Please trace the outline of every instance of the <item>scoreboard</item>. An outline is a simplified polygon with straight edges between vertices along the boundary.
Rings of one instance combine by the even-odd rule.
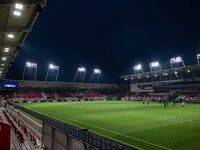
[[[18,82],[8,81],[2,81],[1,84],[1,88],[4,89],[18,89],[19,87],[19,83]]]

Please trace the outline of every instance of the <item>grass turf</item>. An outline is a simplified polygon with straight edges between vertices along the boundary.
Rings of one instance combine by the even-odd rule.
[[[86,128],[95,133],[108,137],[126,144],[132,146],[137,147],[141,149],[155,150],[156,149],[169,149],[186,150],[191,149],[195,150],[200,149],[200,104],[186,104],[185,108],[182,108],[180,103],[176,104],[175,108],[171,106],[164,108],[162,103],[152,103],[148,106],[141,103],[143,102],[117,101],[94,101],[92,102],[69,102],[47,103],[24,103],[19,105],[45,114],[58,119],[72,124],[78,126],[82,128]]]

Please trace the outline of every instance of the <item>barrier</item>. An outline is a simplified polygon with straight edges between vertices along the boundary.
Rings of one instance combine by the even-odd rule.
[[[88,147],[90,147],[94,149],[111,150],[111,149],[120,150],[135,150],[137,149],[120,143],[110,139],[106,138],[102,136],[97,135],[89,131],[86,130],[88,129],[82,129],[69,124],[61,121],[39,113],[23,107],[15,105],[17,107],[23,111],[28,113],[44,121],[44,124],[47,124],[54,128],[79,141],[80,141]],[[51,143],[48,139],[47,137],[43,137],[43,142],[50,143]],[[51,137],[50,135],[49,137]],[[44,125],[43,126],[44,128]],[[44,133],[43,134],[44,136]]]

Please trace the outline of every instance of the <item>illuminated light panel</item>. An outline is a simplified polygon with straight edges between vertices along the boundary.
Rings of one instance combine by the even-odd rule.
[[[11,34],[6,35],[9,37],[7,38],[14,38],[14,36],[15,35]]]
[[[97,69],[94,69],[94,73],[99,74],[101,74],[101,70]]]
[[[59,68],[59,66],[56,66],[52,64],[50,64],[49,67],[49,69],[54,69],[58,70]]]
[[[37,66],[37,64],[35,63],[27,62],[26,65],[27,67],[31,67],[36,68]]]
[[[4,52],[9,52],[10,49],[8,48],[4,48]]]
[[[5,61],[6,59],[6,57],[2,57],[2,60]]]
[[[21,12],[19,11],[15,11],[17,10],[13,11],[13,14],[16,16],[21,16]]]
[[[151,65],[149,66],[154,67],[158,67],[159,66],[159,62],[153,62],[149,64]]]
[[[173,58],[169,61],[172,63],[177,63],[182,61],[182,58],[180,57],[177,57]]]
[[[141,64],[136,65],[138,66],[134,66],[134,70],[141,70],[142,68]]]
[[[79,70],[77,71],[81,72],[85,72],[87,70],[83,67],[77,69]]]
[[[18,3],[16,3],[15,6],[16,9],[22,10],[23,9],[23,5]]]

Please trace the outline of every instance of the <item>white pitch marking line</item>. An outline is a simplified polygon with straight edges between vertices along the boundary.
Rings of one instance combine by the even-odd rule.
[[[168,150],[172,150],[172,149],[159,145],[149,142],[136,138],[132,137],[122,134],[116,132],[103,128],[90,124],[80,121],[70,118],[66,117],[62,117],[63,118],[64,118],[77,122],[90,126],[103,130],[108,132],[116,134],[122,136],[132,139],[138,141],[151,145],[161,148]],[[60,117],[62,116],[60,116],[52,113],[50,113],[50,114]]]

